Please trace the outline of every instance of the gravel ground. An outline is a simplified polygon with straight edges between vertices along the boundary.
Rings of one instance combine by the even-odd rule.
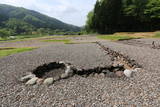
[[[53,35],[53,39],[51,35],[51,37],[46,37],[34,38],[26,40],[17,41],[1,42],[0,43],[0,47],[15,47],[19,48],[26,47],[43,47],[48,46],[54,44],[59,44],[61,43],[51,42],[42,42],[45,40],[65,40],[63,39],[71,40],[71,42],[79,44],[80,43],[90,43],[98,41],[104,41],[106,40],[99,39],[95,36],[91,36],[83,35],[83,36],[67,37],[66,36],[62,37],[57,37],[57,35],[55,39]],[[61,44],[63,44],[62,42]]]
[[[33,69],[42,64],[57,61],[61,61],[61,60],[70,62],[79,68],[90,69],[88,68],[93,68],[99,66],[111,65],[112,62],[109,56],[105,56],[105,53],[100,50],[96,44],[79,44],[71,45],[55,44],[57,45],[53,45],[46,47],[41,48],[30,52],[21,53],[13,55],[0,59],[0,94],[0,102],[1,106],[8,107],[15,107],[42,106],[40,107],[45,106],[49,107],[55,104],[61,105],[62,103],[64,107],[68,102],[70,104],[74,102],[79,104],[83,103],[83,101],[91,100],[91,96],[97,93],[98,88],[97,86],[97,90],[95,90],[91,87],[95,87],[100,83],[95,83],[96,79],[88,79],[81,77],[75,77],[65,80],[60,81],[57,83],[49,87],[41,86],[26,87],[26,86],[18,81],[18,79]],[[84,98],[86,94],[87,99],[86,100]],[[92,99],[96,100],[97,96],[94,96],[96,97]],[[92,86],[93,83],[96,84]]]
[[[79,68],[83,68],[87,69],[95,67],[100,66],[110,65],[112,62],[109,56],[105,55],[104,51],[100,49],[100,47],[93,43],[87,44],[78,44],[66,45],[60,44],[52,45],[45,47],[29,52],[21,53],[13,55],[0,59],[0,103],[2,107],[55,107],[59,106],[66,107],[70,107],[74,106],[79,107],[127,107],[160,107],[160,71],[159,73],[160,65],[160,51],[153,49],[145,47],[140,47],[128,45],[125,44],[106,41],[107,42],[100,42],[105,46],[129,56],[131,58],[135,59],[138,63],[142,65],[145,71],[141,72],[137,72],[132,78],[113,78],[105,77],[107,78],[95,77],[90,77],[86,78],[76,75],[75,76],[65,80],[61,80],[52,85],[48,87],[43,85],[37,86],[39,85],[31,86],[26,86],[18,81],[17,80],[24,75],[29,71],[42,64],[61,60],[70,62]]]
[[[160,39],[157,39],[152,38],[148,39],[134,39],[122,41],[118,41],[118,43],[121,43],[135,46],[142,47],[147,47],[152,48],[153,47],[152,42],[154,41],[155,42],[155,46],[159,46],[158,45],[160,46]]]
[[[128,89],[136,88],[134,89],[136,90],[132,90],[133,95],[129,95],[132,100],[138,97],[142,99],[139,99],[139,104],[145,104],[145,106],[156,107],[160,106],[160,50],[154,49],[149,48],[151,47],[140,47],[128,45],[124,45],[124,44],[109,42],[102,42],[103,45],[123,54],[124,55],[128,56],[132,59],[135,59],[139,64],[143,66],[144,70],[145,71],[137,73],[132,82],[136,83],[128,87]],[[137,90],[139,94],[137,95],[135,95],[135,94]],[[138,101],[134,102],[137,103]],[[146,41],[149,42],[149,40]],[[150,41],[152,41],[151,39]]]

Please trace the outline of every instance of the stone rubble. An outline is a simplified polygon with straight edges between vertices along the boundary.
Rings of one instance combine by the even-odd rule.
[[[65,72],[59,76],[44,78],[46,79],[42,78],[39,78],[34,75],[35,74],[30,74],[25,76],[21,78],[21,82],[26,82],[26,85],[32,85],[36,84],[39,85],[43,84],[46,85],[50,85],[54,83],[54,82],[59,80],[62,79],[66,79],[74,75],[74,72],[72,66],[70,64],[63,62],[65,61],[60,61],[59,64],[63,64],[61,63],[65,64],[66,68],[65,66]],[[133,76],[133,74],[132,76],[133,72],[136,72],[141,71],[141,68],[129,69],[125,69],[123,72],[124,66],[122,63],[115,62],[112,67],[113,67],[111,71],[106,69],[101,71],[102,72],[97,73],[97,72],[89,74],[90,77],[102,78],[109,77],[111,78],[116,77],[120,77],[118,78],[125,76],[129,78]],[[87,78],[87,75],[86,76]]]

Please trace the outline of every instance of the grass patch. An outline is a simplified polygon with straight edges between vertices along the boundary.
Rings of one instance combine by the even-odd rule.
[[[66,44],[71,43],[71,40],[63,39],[65,40],[43,40],[43,42],[62,42]]]
[[[133,36],[120,35],[99,35],[101,36],[97,36],[97,38],[102,39],[115,41],[126,40],[135,39],[139,39],[141,37],[133,37],[135,36],[131,37]]]
[[[158,32],[152,37],[155,38],[160,38],[160,32]]]
[[[0,41],[2,41],[4,39],[0,37]]]
[[[0,58],[13,54],[20,53],[21,52],[30,51],[34,49],[37,49],[35,48],[28,47],[26,48],[13,48],[7,47],[9,48],[4,47],[6,48],[0,48]]]

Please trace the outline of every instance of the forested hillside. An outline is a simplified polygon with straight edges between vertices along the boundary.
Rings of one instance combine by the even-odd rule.
[[[89,32],[108,33],[120,32],[127,31],[131,32],[144,31],[149,31],[160,30],[160,0],[98,0],[96,3],[94,10],[89,13],[88,15],[88,19],[86,25],[86,30]]]
[[[75,32],[80,30],[80,28],[76,26],[70,25],[62,22],[54,18],[50,17],[47,16],[42,14],[35,11],[30,10],[23,8],[11,6],[10,5],[0,4],[0,32],[5,34],[8,33],[12,35],[17,34],[23,34],[35,32],[47,32],[62,31],[70,31]]]

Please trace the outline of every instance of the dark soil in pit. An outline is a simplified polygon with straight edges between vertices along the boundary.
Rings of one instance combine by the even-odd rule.
[[[106,76],[110,76],[107,74],[110,72],[115,73],[117,71],[124,71],[124,67],[123,66],[119,67],[108,66],[104,67],[97,67],[92,69],[88,69],[76,70],[75,68],[74,73],[75,74],[83,77],[87,77],[91,75],[104,73]]]
[[[60,77],[62,73],[63,74],[65,71],[65,64],[61,64],[57,62],[50,62],[52,63],[42,65],[33,70],[32,73],[36,75],[36,77],[41,78],[43,78],[54,77],[52,78],[56,77]]]
[[[34,70],[31,72],[37,76],[35,77],[46,79],[44,78],[54,77],[52,78],[56,78],[58,77],[59,79],[57,80],[61,79],[59,77],[61,77],[61,75],[65,73],[66,66],[64,65],[66,64],[62,64],[55,62],[50,62],[52,63],[42,65],[38,67]],[[110,77],[110,73],[114,74],[113,75],[118,71],[123,71],[125,70],[124,66],[119,66],[115,67],[113,66],[97,67],[89,69],[78,69],[72,65],[71,68],[72,72],[73,70],[73,75],[78,75],[84,77],[92,76],[101,74],[102,72],[105,76]],[[116,76],[111,76],[113,77],[117,76],[115,75]]]

